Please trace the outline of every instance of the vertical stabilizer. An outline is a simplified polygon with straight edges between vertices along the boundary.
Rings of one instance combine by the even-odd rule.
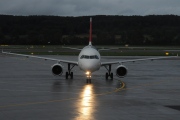
[[[90,18],[90,25],[89,38],[89,45],[92,45],[92,18]]]

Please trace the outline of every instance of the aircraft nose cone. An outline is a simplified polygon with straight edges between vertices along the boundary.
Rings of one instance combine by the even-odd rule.
[[[97,62],[95,61],[89,61],[84,64],[84,69],[85,71],[89,71],[93,72],[97,70],[98,68],[99,70],[99,66]]]
[[[88,70],[92,70],[94,67],[94,65],[90,63],[86,63],[85,66],[86,69]]]

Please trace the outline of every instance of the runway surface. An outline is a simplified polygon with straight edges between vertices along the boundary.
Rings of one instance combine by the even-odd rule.
[[[180,58],[174,59],[150,61],[123,64],[128,67],[128,75],[122,79],[118,78],[115,74],[115,70],[118,65],[113,65],[112,70],[114,73],[114,80],[105,80],[105,75],[106,69],[102,67],[100,70],[92,74],[92,83],[87,85],[86,80],[85,73],[81,71],[76,66],[73,70],[74,74],[74,80],[68,79],[67,81],[64,74],[62,76],[53,76],[51,73],[51,67],[55,62],[29,58],[29,59],[21,57],[5,55],[0,54],[0,120],[146,120],[176,120],[180,119]],[[102,61],[114,61],[127,59],[142,58],[140,57],[103,57]],[[77,56],[46,56],[46,57],[66,59],[67,60],[77,60]],[[67,70],[67,65],[63,63],[64,69],[64,73]]]

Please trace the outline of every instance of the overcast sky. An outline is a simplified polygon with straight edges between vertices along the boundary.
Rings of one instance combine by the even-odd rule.
[[[69,16],[77,16],[98,15],[154,15],[152,14],[159,15],[172,14],[176,15],[180,15],[180,0],[0,0],[0,14],[19,15],[48,15]]]

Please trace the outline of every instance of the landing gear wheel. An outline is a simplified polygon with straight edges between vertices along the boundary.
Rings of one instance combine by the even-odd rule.
[[[89,83],[91,83],[91,79],[89,79]]]
[[[91,79],[87,79],[86,82],[87,83],[91,83]]]
[[[68,72],[66,72],[66,79],[68,79]]]
[[[106,80],[108,79],[108,73],[105,74]]]
[[[113,81],[113,73],[111,73],[110,76]]]
[[[111,73],[111,64],[103,66],[106,68],[108,72],[106,72],[105,77],[107,81],[109,76],[110,77],[112,81],[113,77],[113,73]]]
[[[70,77],[71,75],[71,79],[73,79],[73,72],[71,72]]]
[[[66,73],[66,78],[67,80],[69,75],[72,80],[73,78],[73,72],[71,72],[72,68],[76,65],[68,63],[68,71]]]

